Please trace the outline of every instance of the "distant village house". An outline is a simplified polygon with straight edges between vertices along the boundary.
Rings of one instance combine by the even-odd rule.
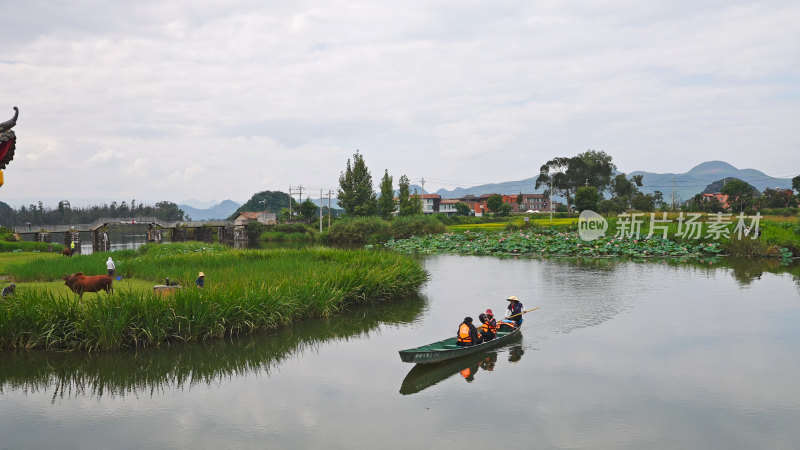
[[[277,220],[276,214],[266,211],[260,212],[243,212],[238,215],[234,220],[234,224],[237,226],[245,226],[251,221],[256,221],[265,225],[276,224]]]

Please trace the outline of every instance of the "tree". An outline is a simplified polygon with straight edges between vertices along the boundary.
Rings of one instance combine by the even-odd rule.
[[[472,211],[472,209],[467,204],[462,202],[459,202],[455,204],[455,208],[458,216],[467,216],[471,215]]]
[[[766,188],[763,194],[764,206],[771,208],[775,208],[794,207],[798,205],[797,197],[793,195],[791,190]]]
[[[300,206],[300,214],[303,218],[308,219],[312,219],[317,215],[318,211],[318,207],[311,200],[307,198]]]
[[[499,194],[494,194],[496,195],[493,195],[487,199],[487,206],[489,210],[493,212],[497,212],[503,203],[502,195],[501,197]]]
[[[654,205],[657,207],[661,206],[664,202],[663,201],[663,194],[660,190],[655,190],[653,193],[653,197]]]
[[[365,216],[374,215],[377,211],[377,201],[372,182],[372,178],[365,163],[362,155],[357,151],[353,157],[353,163],[348,159],[345,172],[342,172],[339,179],[339,189],[337,193],[339,203],[344,209],[346,214],[352,216]]]
[[[522,205],[524,202],[524,197],[522,192],[520,191],[516,198],[517,208],[518,211],[522,212],[523,208]]]
[[[408,177],[404,174],[399,178],[398,191],[398,215],[404,216],[405,215],[409,215],[411,208],[409,200],[410,192],[410,183]]]
[[[728,180],[721,190],[722,194],[728,195],[729,203],[733,204],[734,201],[739,207],[739,211],[743,211],[746,206],[751,202],[758,193],[750,184],[738,179],[735,178]]]
[[[552,186],[553,191],[561,194],[566,199],[568,208],[572,203],[574,194],[580,186],[593,186],[599,191],[604,191],[609,185],[611,181],[611,176],[616,167],[612,162],[612,157],[601,151],[589,150],[573,157],[557,157],[542,165],[535,186],[536,190],[541,186],[548,186],[547,193],[549,193],[549,187]]]
[[[415,188],[413,195],[409,195],[409,202],[410,210],[408,215],[415,215],[423,213],[423,205],[422,196],[418,194],[417,190]]]
[[[380,190],[380,197],[378,200],[378,210],[381,217],[386,220],[390,219],[396,208],[396,203],[394,199],[394,192],[392,183],[394,178],[388,174],[388,170],[385,170],[385,173],[381,181]]]
[[[585,186],[578,188],[575,194],[575,209],[579,212],[586,210],[596,210],[600,199],[600,194],[594,186]]]
[[[800,195],[800,174],[792,179],[792,189]]]
[[[653,197],[651,194],[645,194],[637,193],[631,200],[631,205],[633,209],[644,212],[654,212],[655,208]]]
[[[512,210],[513,209],[510,203],[501,203],[493,212],[496,216],[503,217],[508,216]]]

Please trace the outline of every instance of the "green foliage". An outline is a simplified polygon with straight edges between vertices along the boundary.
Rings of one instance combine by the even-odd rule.
[[[391,237],[390,224],[387,222],[377,217],[351,217],[340,219],[334,222],[328,230],[326,238],[329,242],[348,244],[371,244],[382,243],[386,241]]]
[[[536,190],[541,186],[548,186],[547,193],[549,194],[551,184],[554,192],[559,193],[566,198],[568,206],[572,204],[573,196],[578,188],[587,184],[593,186],[600,192],[604,191],[609,185],[613,171],[616,167],[612,162],[612,157],[601,151],[589,150],[573,157],[557,157],[542,165],[535,186]]]
[[[391,224],[391,233],[394,238],[405,238],[418,235],[445,233],[447,227],[438,219],[432,215],[420,215],[411,216],[401,216],[394,218]]]
[[[311,219],[318,215],[319,209],[311,200],[307,198],[300,206],[300,214],[303,218],[307,219]]]
[[[377,200],[372,184],[372,178],[365,163],[362,155],[357,151],[353,157],[353,165],[348,158],[346,169],[340,176],[339,181],[338,199],[339,205],[343,207],[346,215],[351,216],[369,216],[377,213]]]
[[[655,210],[655,206],[653,198],[651,194],[643,194],[639,193],[631,199],[631,205],[633,209],[643,212],[652,212]]]
[[[398,216],[408,216],[422,214],[422,200],[416,191],[412,194],[410,192],[410,183],[408,178],[405,174],[400,177],[398,195]]]
[[[648,239],[618,239],[611,237],[604,237],[588,242],[579,238],[576,232],[561,232],[555,228],[543,227],[532,227],[528,230],[507,232],[473,232],[449,233],[438,235],[415,236],[409,239],[388,241],[387,247],[410,253],[449,253],[483,255],[495,254],[514,255],[526,254],[539,255],[610,256],[644,257],[657,256],[670,256],[693,257],[719,254],[724,249],[720,243],[682,243],[658,238]]]
[[[455,204],[455,208],[458,216],[471,216],[472,214],[472,209],[467,204],[462,202],[459,202]]]
[[[36,205],[22,206],[15,211],[6,204],[0,201],[0,224],[11,226],[16,225],[23,225],[28,222],[34,226],[41,225],[52,225],[56,224],[65,225],[81,223],[90,223],[97,219],[105,217],[114,218],[142,216],[153,216],[166,221],[178,221],[184,219],[185,213],[175,203],[167,201],[157,202],[154,206],[138,204],[133,199],[129,205],[125,200],[120,205],[116,202],[83,208],[70,208],[63,202],[59,202],[59,207],[55,209],[45,207],[41,201]]]
[[[60,244],[53,244],[45,242],[14,241],[8,241],[2,240],[0,243],[0,252],[7,252],[18,251],[29,252],[49,252],[47,251],[59,252],[65,247]]]
[[[128,347],[144,347],[172,341],[195,341],[281,327],[305,318],[329,316],[357,303],[383,302],[413,295],[428,276],[417,261],[398,254],[360,250],[310,249],[296,250],[215,250],[175,254],[161,254],[150,248],[142,252],[114,253],[119,265],[133,276],[162,281],[167,275],[185,287],[166,297],[117,289],[114,294],[85,295],[82,301],[72,293],[61,294],[37,290],[0,299],[0,348],[103,351]],[[11,266],[11,274],[17,278],[19,270],[32,265],[45,272],[60,273],[59,258]],[[202,290],[192,287],[198,269],[206,273],[206,288]],[[102,263],[102,253],[95,262]]]
[[[575,207],[578,212],[589,210],[596,211],[597,209],[600,198],[600,194],[594,186],[584,186],[577,189],[575,196]]]
[[[493,195],[487,199],[487,207],[488,207],[490,211],[494,212],[498,211],[500,207],[503,203],[502,196],[496,194],[494,195]]]
[[[721,193],[729,196],[729,203],[736,206],[735,210],[743,211],[745,207],[749,205],[758,194],[757,189],[745,182],[735,178],[727,179],[727,181],[720,191]]]
[[[381,181],[380,188],[380,196],[378,200],[378,209],[380,217],[388,221],[392,216],[396,207],[396,203],[394,199],[393,178],[388,174],[388,170],[385,170],[385,173]]]
[[[247,232],[248,238],[251,242],[257,241],[259,237],[266,229],[265,225],[255,220],[250,220],[245,227]]]
[[[797,177],[792,178],[792,188],[796,193],[800,194],[800,175],[796,176]]]

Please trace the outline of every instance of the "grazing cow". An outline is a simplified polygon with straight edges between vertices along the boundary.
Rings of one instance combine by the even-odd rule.
[[[113,293],[113,277],[106,275],[86,276],[81,272],[64,276],[65,283],[74,293],[79,294],[81,299],[84,292],[97,292],[104,290],[109,294]]]
[[[64,248],[61,252],[62,255],[66,257],[71,257],[72,255],[72,254],[69,248]]]

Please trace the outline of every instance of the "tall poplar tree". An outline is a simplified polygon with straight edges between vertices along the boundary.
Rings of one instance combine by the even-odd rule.
[[[339,180],[340,187],[337,193],[339,205],[344,209],[346,214],[350,216],[368,216],[377,214],[377,202],[376,195],[373,188],[371,175],[365,163],[362,155],[357,151],[353,157],[353,163],[348,159],[345,172],[341,173]]]
[[[395,209],[396,204],[394,199],[393,178],[388,173],[388,169],[387,169],[381,181],[380,188],[380,197],[378,200],[378,205],[379,213],[382,218],[387,220],[390,219]]]

